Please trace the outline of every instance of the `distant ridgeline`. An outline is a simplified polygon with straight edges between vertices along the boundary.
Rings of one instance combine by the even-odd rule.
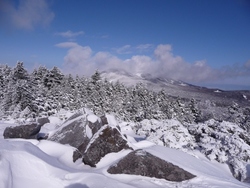
[[[245,129],[249,129],[250,125],[250,107],[242,107],[236,103],[226,106],[219,106],[213,101],[208,100],[200,101],[194,99],[182,98],[175,96],[170,96],[163,90],[158,92],[150,90],[141,84],[138,84],[132,87],[127,87],[120,82],[113,83],[101,78],[101,74],[97,71],[90,78],[77,76],[65,75],[56,67],[49,70],[42,66],[30,73],[25,69],[22,62],[18,62],[14,68],[4,65],[0,65],[0,118],[6,118],[10,117],[15,118],[25,118],[41,116],[48,116],[53,114],[62,109],[71,110],[76,110],[85,107],[89,108],[98,115],[106,113],[114,113],[120,119],[130,121],[141,121],[144,119],[169,119],[176,118],[182,122],[191,123],[203,122],[209,119],[224,120],[234,122]]]

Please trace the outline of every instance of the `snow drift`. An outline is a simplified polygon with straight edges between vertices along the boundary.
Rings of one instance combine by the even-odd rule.
[[[233,176],[227,164],[222,164],[212,158],[210,159],[203,153],[198,150],[190,150],[184,147],[189,142],[195,146],[194,136],[190,134],[186,137],[188,133],[185,127],[179,126],[181,130],[175,130],[175,137],[182,135],[179,139],[180,143],[187,138],[187,143],[178,144],[175,139],[170,139],[179,146],[178,150],[170,147],[173,147],[169,141],[169,147],[161,145],[157,145],[149,140],[156,141],[160,144],[161,139],[157,137],[153,140],[149,136],[147,141],[145,138],[141,129],[136,128],[136,124],[125,122],[117,122],[112,115],[107,115],[108,123],[114,126],[119,124],[122,135],[126,135],[129,146],[135,149],[142,149],[153,155],[180,167],[196,176],[194,179],[181,182],[173,182],[161,179],[146,177],[138,175],[116,174],[112,174],[108,173],[108,168],[115,164],[132,151],[125,149],[115,153],[110,153],[106,155],[97,163],[95,168],[85,165],[80,159],[73,163],[72,156],[76,148],[68,145],[65,145],[46,140],[37,141],[32,139],[28,140],[22,139],[4,139],[1,135],[0,140],[0,187],[9,188],[36,187],[48,187],[57,188],[66,187],[70,188],[77,187],[93,188],[104,187],[119,187],[123,188],[127,187],[140,188],[148,187],[152,188],[161,187],[209,187],[217,187],[240,188],[249,187],[249,184],[236,180]],[[53,133],[62,126],[66,124],[56,115],[50,118],[50,123],[44,125],[44,127],[40,130],[44,133]],[[14,123],[0,122],[0,132],[2,136],[4,128]],[[95,117],[92,113],[90,120],[96,121]],[[64,118],[70,117],[65,110]],[[167,128],[167,124],[157,122]],[[171,120],[168,125],[171,127]],[[225,122],[224,125],[230,127]],[[156,133],[158,131],[152,127]],[[160,126],[164,132],[164,128]],[[147,127],[145,125],[145,132]],[[135,134],[136,132],[141,135]],[[201,143],[205,144],[205,141]]]

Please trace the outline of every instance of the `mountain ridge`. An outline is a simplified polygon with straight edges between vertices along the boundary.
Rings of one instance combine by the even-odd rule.
[[[156,77],[148,73],[140,73],[132,74],[124,70],[113,69],[106,71],[99,72],[103,80],[106,79],[111,82],[119,82],[129,87],[135,86],[137,84],[141,84],[147,88],[147,89],[152,90],[158,92],[162,90],[165,90],[167,94],[171,96],[184,98],[200,100],[209,99],[216,101],[220,101],[223,103],[231,103],[232,101],[245,105],[243,106],[250,105],[250,91],[246,90],[237,90],[229,91],[223,90],[216,88],[209,88],[201,86],[198,86],[184,82],[179,80],[175,80],[170,78]]]

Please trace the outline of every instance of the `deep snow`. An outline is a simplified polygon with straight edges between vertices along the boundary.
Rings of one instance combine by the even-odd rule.
[[[198,176],[191,180],[178,183],[166,181],[167,180],[146,177],[133,175],[114,175],[107,173],[108,167],[116,162],[130,152],[130,150],[123,150],[117,153],[111,153],[107,155],[98,163],[96,169],[83,164],[79,159],[73,164],[72,157],[75,148],[50,141],[45,140],[39,141],[35,140],[13,139],[8,139],[4,140],[2,135],[6,126],[15,125],[13,120],[8,122],[0,122],[0,188],[16,188],[31,187],[42,188],[46,187],[55,188],[105,188],[103,187],[112,188],[136,188],[155,188],[159,187],[170,188],[183,187],[202,188],[216,188],[220,187],[235,188],[243,188],[249,187],[249,184],[238,181],[232,175],[227,165],[221,164],[214,160],[211,161],[199,152],[193,152],[191,155],[182,151],[157,145],[150,141],[144,140],[144,136],[140,136],[136,135],[131,127],[126,122],[120,123],[122,133],[127,134],[131,146],[135,149],[143,148],[150,153],[174,164]],[[45,133],[50,133],[59,128],[62,123],[71,113],[65,111],[50,118],[51,123],[46,124],[41,131]],[[113,116],[109,115],[107,121],[115,127],[118,123]],[[92,114],[88,119],[94,120],[95,118]]]

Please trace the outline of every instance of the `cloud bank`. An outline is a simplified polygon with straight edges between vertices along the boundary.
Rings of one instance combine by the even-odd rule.
[[[122,69],[129,72],[134,73],[149,73],[153,75],[167,78],[171,78],[184,81],[191,83],[197,83],[218,81],[223,80],[228,78],[244,76],[250,76],[250,61],[246,62],[244,65],[236,67],[225,67],[221,69],[214,69],[207,65],[206,61],[202,60],[191,63],[186,62],[182,57],[174,55],[171,45],[167,44],[165,45],[161,44],[157,46],[154,50],[154,56],[152,57],[147,56],[143,55],[135,55],[128,59],[123,60],[113,55],[108,52],[100,52],[94,53],[89,46],[82,46],[74,42],[66,42],[62,43],[56,44],[57,47],[64,48],[68,49],[66,56],[64,58],[64,66],[63,70],[67,73],[74,73],[80,75],[86,75],[88,76],[93,74],[96,69],[102,71],[112,69]],[[141,48],[150,47],[141,45]],[[128,44],[127,48],[131,48]],[[124,47],[126,50],[126,46]]]
[[[12,28],[23,29],[27,30],[34,29],[35,26],[47,26],[52,21],[54,17],[54,13],[49,9],[49,6],[46,0],[41,0],[37,1],[31,0],[19,0],[15,5],[15,1],[5,0],[1,0],[0,3],[0,8],[1,24]]]

